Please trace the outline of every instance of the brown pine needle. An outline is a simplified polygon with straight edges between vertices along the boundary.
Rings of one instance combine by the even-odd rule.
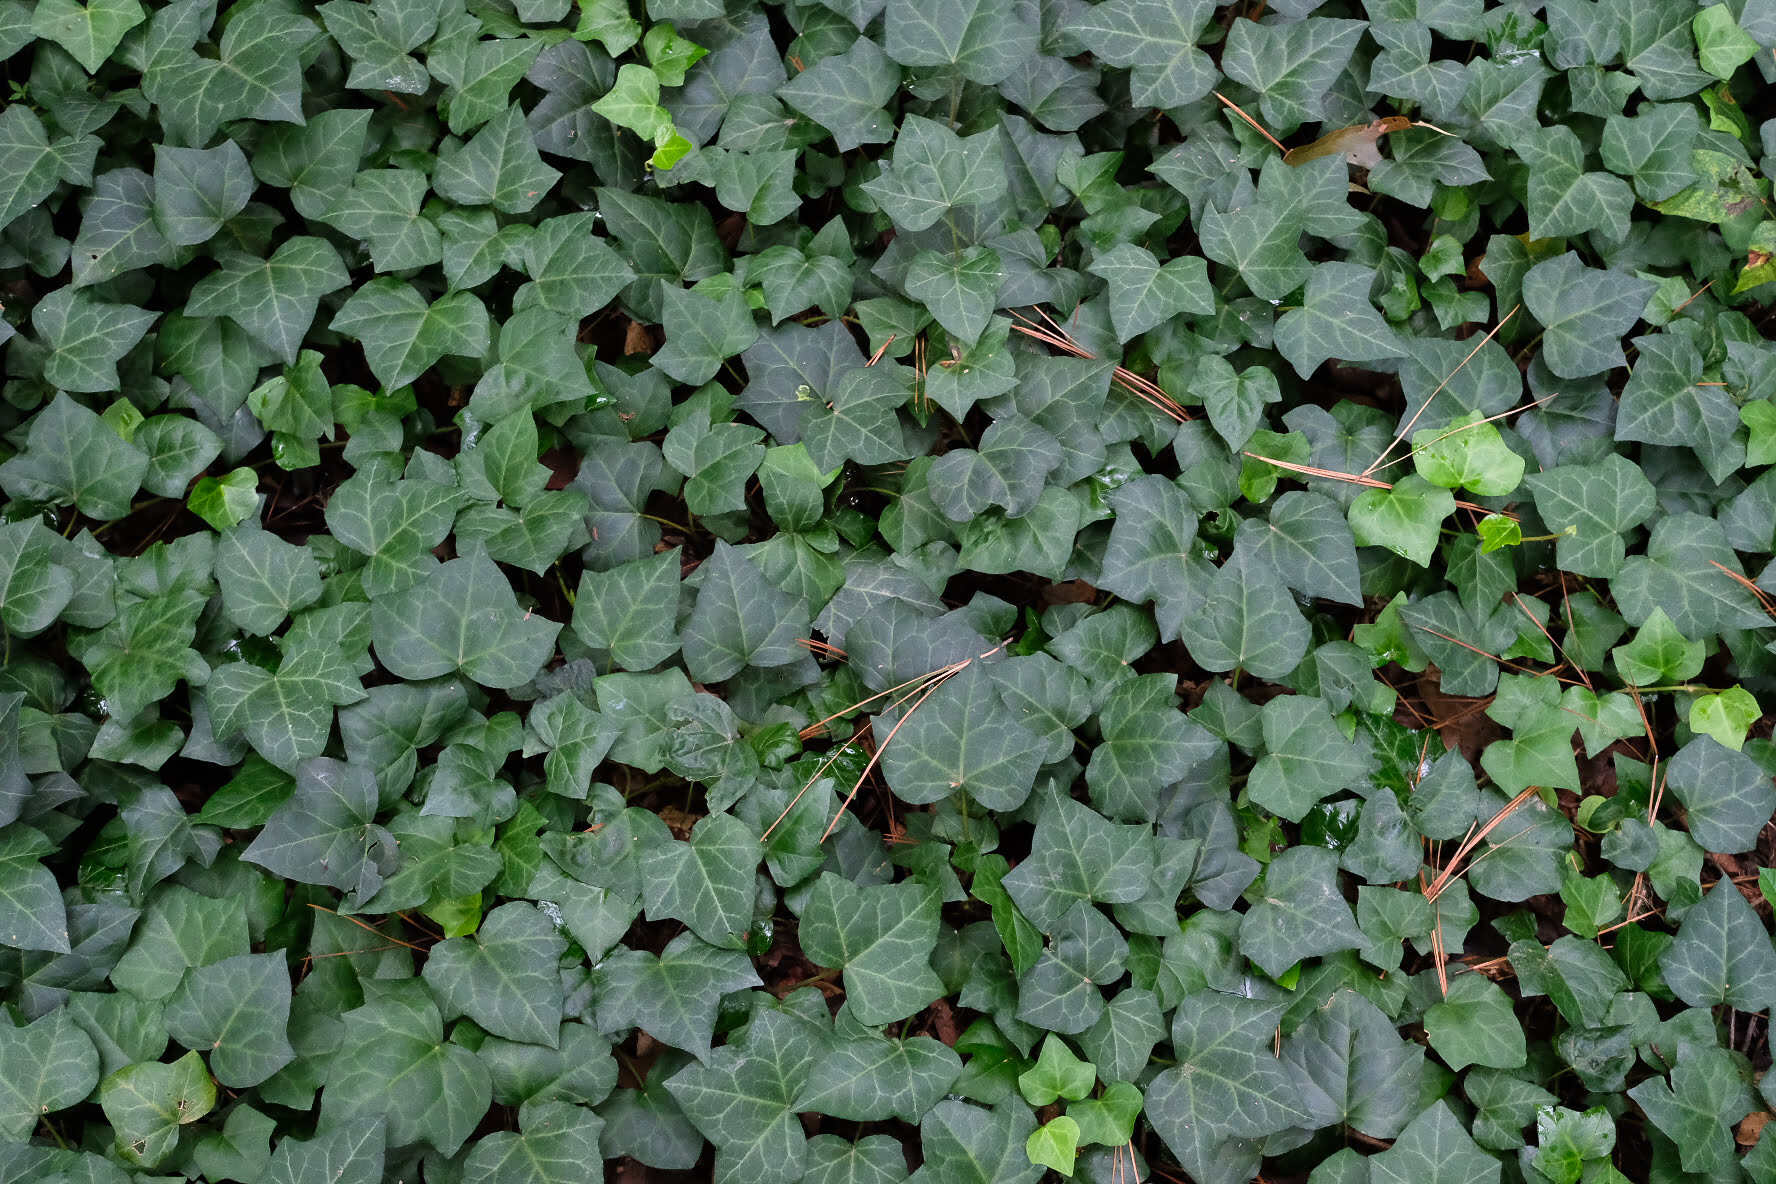
[[[943,667],[871,695],[801,729],[799,735],[804,740],[811,739],[825,732],[825,725],[852,713],[873,702],[907,688],[923,684],[927,679],[938,676],[948,670],[948,667]]]
[[[333,909],[311,902],[307,907],[323,912],[329,913],[349,922],[384,940],[415,951],[425,952],[426,947],[411,943],[384,933],[359,918],[346,914],[342,914]]]
[[[1281,152],[1287,153],[1287,148],[1255,119],[1240,107],[1216,90],[1215,97],[1238,115]]]
[[[1572,661],[1562,646],[1556,641],[1546,627],[1527,607],[1519,593],[1514,588],[1511,595],[1517,605],[1539,630],[1566,662],[1574,668],[1586,688],[1594,691],[1593,684],[1582,667]]]
[[[1177,422],[1186,422],[1191,418],[1183,407],[1150,380],[1119,365],[1113,368],[1112,383]],[[1047,329],[1014,309],[1015,322],[1012,327],[1019,332],[1065,353],[1088,360],[1096,360],[1096,355],[1082,345],[1044,311],[1037,308],[1036,313],[1047,323]]]
[[[1419,625],[1412,626],[1493,661],[1501,666],[1516,672],[1536,677],[1541,674],[1551,675],[1563,682],[1572,684],[1575,680],[1559,678],[1556,672],[1560,667],[1547,671],[1539,672],[1491,653],[1463,640],[1428,626]]]
[[[1384,467],[1406,461],[1423,449],[1466,431],[1493,422],[1536,408],[1552,400],[1557,395],[1552,394],[1531,402],[1509,410],[1449,429],[1430,440],[1426,444],[1414,447],[1406,454],[1382,465],[1379,461],[1365,472],[1373,471],[1375,467]]]
[[[1485,838],[1536,793],[1540,787],[1532,785],[1527,786],[1502,808],[1483,826],[1471,831],[1438,876],[1423,892],[1426,899],[1434,903],[1460,873],[1462,862]]]
[[[1776,605],[1768,594],[1752,580],[1740,573],[1736,572],[1717,561],[1710,559],[1710,564],[1752,593],[1767,614],[1776,617]]]
[[[1400,432],[1378,458],[1362,473],[1365,477],[1382,465],[1394,448],[1411,433],[1412,428],[1437,395],[1505,325],[1520,308],[1520,304],[1514,306],[1474,347],[1450,373],[1434,389]]]
[[[918,709],[956,670],[951,671],[933,680],[916,701],[909,706],[873,754],[817,842],[823,843],[832,833],[880,759],[882,752],[904,725],[911,719]]]
[[[1448,958],[1442,931],[1440,909],[1434,909],[1434,926],[1431,933],[1432,953],[1441,995],[1447,999],[1448,983],[1447,966]]]
[[[891,333],[879,348],[878,347],[865,364],[866,367],[875,365],[882,357],[895,340],[897,335]]]

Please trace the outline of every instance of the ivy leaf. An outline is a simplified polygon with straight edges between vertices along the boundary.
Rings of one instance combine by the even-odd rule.
[[[761,984],[747,956],[739,951],[714,948],[688,932],[676,936],[658,956],[637,949],[619,948],[598,966],[597,1023],[601,1030],[615,1032],[638,1026],[658,1039],[706,1060],[709,1055],[718,1006],[723,995]]]
[[[114,1130],[117,1150],[126,1161],[150,1169],[162,1163],[177,1145],[181,1126],[198,1121],[215,1107],[217,1089],[197,1052],[190,1052],[173,1063],[143,1062],[129,1065],[108,1076],[99,1086],[98,1100]]]
[[[332,329],[361,341],[369,367],[386,389],[407,385],[448,354],[477,358],[485,355],[491,346],[490,320],[482,302],[470,292],[450,293],[428,304],[424,297],[408,284],[390,277],[380,277],[361,287],[334,315]]]
[[[193,149],[156,145],[153,181],[154,220],[168,242],[176,246],[191,246],[210,241],[226,223],[246,208],[256,184],[245,154],[233,140],[227,140],[212,149]]]
[[[111,717],[122,721],[133,720],[150,705],[170,695],[180,681],[201,684],[208,676],[207,666],[191,647],[207,595],[183,586],[173,592],[128,604],[103,629],[70,637],[69,650],[86,665],[94,686],[106,697]]]
[[[1483,1151],[1443,1101],[1439,1100],[1418,1113],[1390,1148],[1370,1158],[1372,1179],[1378,1184],[1497,1184],[1500,1174],[1500,1162]]]
[[[1182,313],[1213,315],[1216,305],[1204,260],[1196,256],[1182,256],[1161,265],[1152,253],[1133,243],[1122,243],[1096,258],[1087,269],[1107,282],[1110,299],[1110,311],[1118,338],[1124,343]]]
[[[1470,412],[1442,428],[1421,430],[1412,436],[1412,457],[1418,474],[1434,485],[1449,489],[1465,488],[1479,497],[1503,496],[1514,490],[1524,477],[1525,461],[1506,445],[1496,426],[1476,412]]]
[[[0,525],[0,619],[9,633],[28,638],[48,628],[68,605],[74,596],[74,579],[67,569],[54,564],[51,558],[56,538],[39,521],[27,521]],[[6,475],[0,470],[0,483]]]
[[[92,198],[86,206],[70,256],[74,288],[86,287],[142,267],[174,261],[175,250],[155,222],[153,210],[154,180],[140,169],[114,169],[95,178]]]
[[[416,977],[362,982],[363,1004],[344,1013],[340,1046],[327,1072],[324,1103],[356,1118],[386,1118],[389,1145],[400,1147],[423,1141],[442,1154],[453,1155],[470,1136],[491,1103],[491,1082],[486,1068],[467,1048],[445,1041],[441,1015],[422,982]]]
[[[228,617],[252,635],[263,636],[271,633],[291,615],[315,602],[323,594],[319,565],[310,550],[285,542],[262,529],[238,527],[225,536],[217,549],[215,574]]]
[[[1637,466],[1620,455],[1612,454],[1590,465],[1564,465],[1531,475],[1525,481],[1535,500],[1537,511],[1556,535],[1556,562],[1561,569],[1581,575],[1612,579],[1620,570],[1626,551],[1622,534],[1647,520],[1655,510],[1654,488]]]
[[[1711,736],[1724,747],[1737,752],[1742,749],[1750,729],[1762,715],[1762,709],[1755,697],[1738,685],[1720,693],[1699,695],[1691,702],[1688,720],[1691,729],[1699,734]]]
[[[680,596],[681,551],[675,549],[617,565],[607,572],[583,571],[575,599],[571,627],[576,636],[593,648],[608,651],[614,664],[621,669],[643,671],[660,664],[679,649],[679,637],[674,627]]]
[[[90,181],[100,139],[91,135],[71,136],[52,143],[39,117],[23,103],[9,103],[5,111],[0,111],[0,178],[0,228],[4,228],[48,198],[62,180],[83,184]]]
[[[243,12],[239,18],[228,22],[219,39],[215,58],[199,55],[186,40],[183,49],[157,45],[143,73],[143,93],[159,107],[163,123],[190,145],[207,142],[221,124],[235,118],[302,123],[301,54],[321,30],[310,21],[292,13],[263,9]],[[147,38],[152,45],[163,31],[169,38],[192,10],[183,8],[157,12]]]
[[[897,1117],[910,1123],[918,1123],[949,1090],[964,1068],[956,1053],[940,1042],[924,1035],[890,1040],[872,1034],[834,1041],[815,1063],[794,1106],[797,1111],[813,1111],[847,1121],[879,1121]]]
[[[1349,523],[1358,544],[1381,546],[1423,567],[1428,567],[1435,553],[1442,522],[1455,510],[1455,499],[1447,490],[1434,486],[1417,474],[1409,474],[1389,489],[1369,488],[1359,494],[1348,510]]]
[[[1719,387],[1703,382],[1704,366],[1702,354],[1690,338],[1669,331],[1633,339],[1639,354],[1620,399],[1616,428],[1616,439],[1668,444],[1681,443],[1691,446],[1717,481],[1740,468],[1744,461],[1744,447],[1736,436],[1741,426],[1738,405]]]
[[[1202,253],[1217,262],[1236,267],[1249,290],[1260,299],[1282,301],[1308,281],[1314,270],[1299,245],[1304,228],[1304,212],[1298,207],[1262,201],[1253,196],[1242,205],[1224,210],[1213,206],[1201,216]]]
[[[1653,289],[1650,282],[1618,272],[1588,268],[1573,251],[1535,264],[1522,279],[1523,302],[1544,327],[1542,356],[1550,371],[1562,379],[1585,378],[1625,364],[1620,338],[1639,320]]]
[[[1017,1078],[1019,1093],[1034,1107],[1046,1106],[1063,1097],[1073,1101],[1080,1101],[1089,1095],[1097,1079],[1096,1067],[1089,1063],[1079,1060],[1061,1039],[1051,1033],[1044,1040],[1035,1063]]]
[[[1576,133],[1569,126],[1542,127],[1516,141],[1513,147],[1530,167],[1526,205],[1531,236],[1538,238],[1578,236],[1595,230],[1605,240],[1618,240],[1626,233],[1634,196],[1625,181],[1606,173],[1585,171],[1585,150]]]
[[[1760,832],[1776,809],[1776,787],[1755,761],[1741,752],[1724,747],[1711,736],[1696,736],[1672,758],[1666,770],[1666,784],[1685,806],[1687,826],[1693,838],[1707,850],[1726,853],[1751,851]]]
[[[981,436],[978,449],[956,448],[944,454],[932,465],[930,479],[932,496],[945,516],[956,522],[964,522],[992,506],[1002,507],[1008,517],[1019,517],[1029,512],[1038,500],[1046,478],[1063,460],[1060,441],[1030,420],[1015,416],[998,418]]]
[[[800,937],[805,954],[817,965],[842,969],[848,1008],[861,1022],[871,1025],[888,1024],[917,1012],[943,993],[943,985],[928,963],[938,935],[938,900],[929,888],[916,882],[862,887],[825,872],[815,884],[801,915]]]
[[[1231,364],[1219,357],[1210,356],[1199,360],[1192,382],[1193,392],[1203,400],[1211,424],[1230,450],[1240,450],[1262,424],[1265,406],[1281,400],[1281,392],[1274,375],[1268,369],[1252,366],[1236,372]]]
[[[59,1008],[29,1023],[0,1028],[0,1133],[10,1140],[25,1140],[45,1116],[86,1100],[100,1080],[100,1058],[92,1041],[74,1021],[70,1010]]]
[[[971,345],[977,342],[990,320],[998,294],[1005,278],[998,253],[986,247],[976,246],[958,254],[931,250],[923,251],[914,257],[907,271],[905,283],[907,294],[925,305],[940,324],[963,344]]]
[[[1676,1050],[1676,1063],[1668,1081],[1654,1076],[1627,1090],[1628,1096],[1638,1103],[1651,1123],[1675,1143],[1681,1165],[1686,1172],[1707,1173],[1730,1167],[1736,1155],[1731,1129],[1749,1110],[1749,1100],[1734,1063],[1726,1050],[1684,1041]]]
[[[1285,23],[1236,22],[1229,30],[1221,66],[1229,77],[1259,91],[1261,112],[1271,127],[1288,126],[1321,119],[1323,102],[1347,64],[1365,28],[1362,22],[1318,17]]]
[[[896,62],[909,67],[945,67],[982,86],[992,86],[1004,81],[1036,52],[1035,29],[1017,17],[1010,0],[887,0],[884,22],[884,49]]]
[[[883,749],[881,764],[883,777],[899,799],[914,805],[935,803],[962,792],[988,810],[1012,810],[1027,798],[1040,764],[1040,744],[1003,699],[987,666],[974,661],[933,690],[924,703],[910,702],[897,727],[896,741]]]
[[[45,408],[31,419],[23,452],[0,465],[0,485],[13,497],[55,504],[70,504],[89,517],[107,522],[128,515],[131,500],[149,471],[149,456],[120,437],[101,417],[59,392]]]
[[[1210,0],[1186,0],[1182,4],[1160,0],[1113,0],[1075,11],[1065,26],[1067,39],[1078,52],[1090,52],[1111,65],[1131,68],[1131,101],[1139,106],[1179,108],[1206,96],[1217,78],[1214,63],[1196,46],[1214,10]]]
[[[869,144],[886,143],[894,137],[894,123],[883,109],[892,99],[900,84],[901,70],[872,39],[860,36],[847,51],[822,58],[776,91],[779,98],[829,131],[841,153]]]
[[[180,986],[166,1002],[167,1032],[188,1048],[208,1052],[210,1070],[223,1085],[237,1089],[259,1085],[293,1060],[296,1055],[286,1035],[291,1002],[291,981],[282,953],[239,955],[188,970]]]
[[[116,49],[127,33],[148,19],[138,0],[41,0],[34,10],[31,26],[35,35],[57,42],[90,74],[95,74]]]
[[[360,172],[353,178],[351,187],[326,214],[328,224],[366,243],[377,272],[412,270],[443,260],[443,239],[437,224],[422,215],[421,207],[429,186],[424,174],[412,169],[385,169]]]
[[[1301,1102],[1315,1125],[1328,1126],[1344,1123],[1377,1139],[1391,1139],[1398,1135],[1413,1115],[1423,1066],[1423,1051],[1400,1038],[1389,1018],[1371,1002],[1351,990],[1340,990],[1313,1012],[1285,1045],[1281,1059],[1296,1069]]]
[[[1358,564],[1353,533],[1335,502],[1317,493],[1297,490],[1285,494],[1274,502],[1266,519],[1241,528],[1238,545],[1249,548],[1287,587],[1303,595],[1355,605],[1361,603]]]
[[[599,1137],[604,1121],[584,1108],[565,1102],[542,1102],[528,1105],[519,1113],[523,1132],[497,1131],[482,1138],[473,1146],[463,1164],[463,1179],[470,1184],[521,1184],[569,1184],[582,1178],[588,1164],[601,1159]]]
[[[1741,573],[1737,559],[1718,523],[1691,513],[1672,513],[1655,522],[1644,555],[1631,557],[1611,585],[1619,608],[1631,624],[1645,624],[1655,608],[1663,609],[1678,631],[1687,637],[1703,638],[1726,629],[1759,627],[1769,621],[1749,589],[1732,577]]]
[[[1083,804],[1065,797],[1049,803],[1040,811],[1029,857],[1004,877],[1002,884],[1020,910],[1042,931],[1053,932],[1076,903],[1128,903],[1141,899],[1148,890],[1153,856],[1145,827],[1116,825]]]
[[[1163,790],[1201,762],[1223,751],[1220,740],[1173,707],[1170,687],[1161,685],[1158,697],[1148,693],[1155,680],[1144,676],[1119,683],[1099,710],[1100,743],[1093,750],[1085,775],[1093,803],[1112,817],[1126,819],[1151,819],[1159,813],[1159,800]]]
[[[333,1121],[310,1139],[281,1138],[271,1154],[264,1179],[272,1184],[373,1184],[382,1178],[387,1140],[385,1119],[375,1116]]]
[[[1365,945],[1350,908],[1338,890],[1336,853],[1323,847],[1299,846],[1283,851],[1270,864],[1263,877],[1263,896],[1245,915],[1240,927],[1240,950],[1274,979],[1305,958]]]
[[[1512,1009],[1510,998],[1495,984],[1479,973],[1452,974],[1446,994],[1425,1011],[1424,1025],[1432,1048],[1453,1069],[1459,1070],[1472,1064],[1501,1069],[1521,1068],[1527,1056],[1524,1032]]]
[[[641,857],[643,895],[649,921],[669,918],[681,921],[710,945],[734,948],[743,946],[752,921],[754,877],[759,861],[759,839],[750,827],[732,815],[712,814],[698,821],[689,840],[664,843],[646,849]]]
[[[521,214],[533,209],[561,176],[560,172],[543,164],[520,107],[515,102],[485,124],[466,142],[447,141],[440,151],[432,180],[433,187],[443,198],[464,206],[491,205],[502,213]]]
[[[1031,1134],[1026,1141],[1025,1154],[1033,1165],[1050,1167],[1070,1177],[1073,1173],[1080,1132],[1078,1123],[1070,1117],[1063,1115],[1050,1120]]]
[[[438,6],[430,4],[405,5],[353,3],[348,0],[332,0],[316,10],[327,30],[352,62],[346,85],[355,89],[392,91],[404,94],[423,94],[431,81],[429,73],[408,53],[431,38],[437,29]]]
[[[933,1108],[919,1127],[924,1164],[908,1184],[1037,1184],[1043,1174],[1040,1166],[1030,1162],[1025,1153],[1025,1144],[1036,1125],[1027,1107],[1013,1101],[988,1109],[957,1099],[947,1099]]]
[[[1406,356],[1406,351],[1400,339],[1369,303],[1369,293],[1376,279],[1374,270],[1352,263],[1335,262],[1316,265],[1308,277],[1302,305],[1280,316],[1275,327],[1276,348],[1305,380],[1326,360],[1335,359],[1345,362],[1379,361]]]
[[[241,857],[279,876],[305,883],[325,884],[367,900],[382,884],[383,862],[392,852],[393,839],[375,821],[379,795],[375,780],[365,768],[329,758],[316,758],[297,768],[294,794],[275,812]]]
[[[383,597],[372,602],[373,635],[377,656],[390,671],[405,679],[424,679],[460,671],[482,685],[498,689],[516,688],[536,676],[553,653],[560,624],[521,611],[507,578],[482,551],[444,563],[406,590]]]
[[[748,666],[766,668],[786,665],[806,655],[795,639],[808,636],[811,626],[807,609],[770,584],[756,566],[739,551],[718,540],[712,555],[702,565],[703,582],[680,638],[688,671],[700,682],[716,682],[732,677]]]
[[[1112,491],[1107,500],[1116,513],[1097,582],[1108,591],[1134,604],[1155,600],[1161,633],[1174,637],[1186,609],[1193,606],[1193,597],[1212,576],[1212,570],[1195,549],[1198,515],[1186,493],[1178,485],[1157,475],[1143,475]]]
[[[760,334],[743,294],[735,289],[717,297],[695,289],[682,289],[669,286],[663,290],[663,320],[667,344],[653,355],[653,363],[677,381],[690,385],[700,385],[716,375],[723,361],[749,348]]]
[[[1309,1121],[1292,1074],[1270,1051],[1278,1012],[1274,1006],[1203,990],[1184,997],[1173,1016],[1173,1042],[1178,1065],[1159,1074],[1146,1088],[1146,1113],[1154,1131],[1177,1153],[1186,1156],[1199,1139],[1257,1138]]]
[[[1099,987],[1115,982],[1125,971],[1129,949],[1127,941],[1099,910],[1086,901],[1077,901],[1052,929],[1052,943],[1041,952],[1034,965],[1018,981],[1017,1019],[1036,1028],[1071,1034],[1084,1032],[1099,1022],[1106,1010]]]
[[[56,289],[38,301],[32,311],[32,325],[50,351],[44,363],[44,379],[67,392],[104,392],[118,388],[117,363],[139,343],[155,320],[153,313],[129,305],[104,302],[89,293],[69,287]]]
[[[228,317],[287,364],[294,364],[317,311],[320,298],[350,283],[348,274],[334,246],[313,236],[287,239],[268,259],[242,254],[226,256],[219,270],[197,282],[184,308],[185,314],[194,317]]]
[[[432,948],[422,974],[446,1012],[466,1014],[489,1033],[512,1040],[556,1048],[562,1017],[562,994],[557,962],[569,944],[552,921],[530,903],[511,902],[489,912],[475,936],[453,938]]]
[[[1377,767],[1367,737],[1346,738],[1324,700],[1304,694],[1274,698],[1263,706],[1262,725],[1266,751],[1250,773],[1248,792],[1253,802],[1282,817],[1299,822],[1317,801],[1343,789],[1361,786]]]
[[[407,589],[436,569],[430,551],[446,538],[457,513],[460,495],[453,486],[417,477],[392,480],[376,472],[359,472],[337,486],[326,506],[326,523],[336,538],[349,549],[369,557],[362,577],[365,590],[374,600]]]
[[[901,125],[890,160],[879,175],[861,186],[904,232],[926,230],[951,211],[990,203],[1006,193],[1007,179],[998,147],[998,133],[992,129],[964,138],[939,123],[917,115],[908,115]]]
[[[1686,682],[1700,672],[1706,658],[1706,647],[1702,641],[1691,641],[1680,634],[1662,608],[1654,607],[1630,643],[1613,648],[1611,655],[1623,680],[1632,686],[1650,686]]]
[[[1606,121],[1599,147],[1604,165],[1617,174],[1629,178],[1644,201],[1658,201],[1670,198],[1698,179],[1691,165],[1691,147],[1703,131],[1695,107],[1681,103],[1644,104],[1634,116],[1612,115]]]
[[[1207,670],[1222,671],[1240,668],[1267,679],[1281,678],[1295,669],[1307,652],[1308,626],[1283,583],[1265,571],[1260,564],[1238,551],[1219,569],[1197,603],[1182,615],[1177,631],[1195,661]]]
[[[1673,993],[1692,1007],[1711,1007],[1723,1003],[1737,1010],[1755,1012],[1776,1003],[1776,952],[1766,928],[1734,885],[1722,880],[1685,913],[1675,941],[1668,946],[1659,961],[1660,972]]]

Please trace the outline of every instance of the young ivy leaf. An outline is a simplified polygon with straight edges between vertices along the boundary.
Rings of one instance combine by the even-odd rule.
[[[1391,489],[1369,488],[1359,494],[1348,510],[1349,523],[1358,544],[1381,546],[1423,567],[1428,567],[1435,552],[1443,521],[1455,510],[1455,499],[1448,490],[1434,486],[1416,473],[1401,478]]]
[[[99,1086],[98,1101],[115,1132],[117,1152],[128,1162],[150,1170],[161,1164],[177,1146],[182,1126],[199,1120],[215,1107],[217,1087],[197,1052],[191,1051],[172,1063],[144,1062],[130,1064],[107,1077]]]
[[[1046,1106],[1060,1098],[1078,1102],[1088,1096],[1097,1080],[1096,1067],[1088,1062],[1079,1060],[1062,1039],[1051,1033],[1044,1040],[1034,1065],[1018,1077],[1018,1088],[1025,1101],[1036,1107]]]
[[[1417,473],[1432,484],[1448,489],[1463,488],[1478,496],[1502,496],[1514,490],[1524,477],[1525,461],[1510,449],[1494,424],[1484,421],[1478,412],[1469,412],[1443,428],[1421,430],[1412,436],[1412,456]]]

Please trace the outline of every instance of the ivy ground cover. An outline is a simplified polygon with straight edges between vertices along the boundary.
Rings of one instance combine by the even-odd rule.
[[[1776,2],[1603,0],[0,0],[0,1182],[1022,1184],[1053,1180],[1308,1184],[1776,1184],[1771,1057],[1776,553]]]

